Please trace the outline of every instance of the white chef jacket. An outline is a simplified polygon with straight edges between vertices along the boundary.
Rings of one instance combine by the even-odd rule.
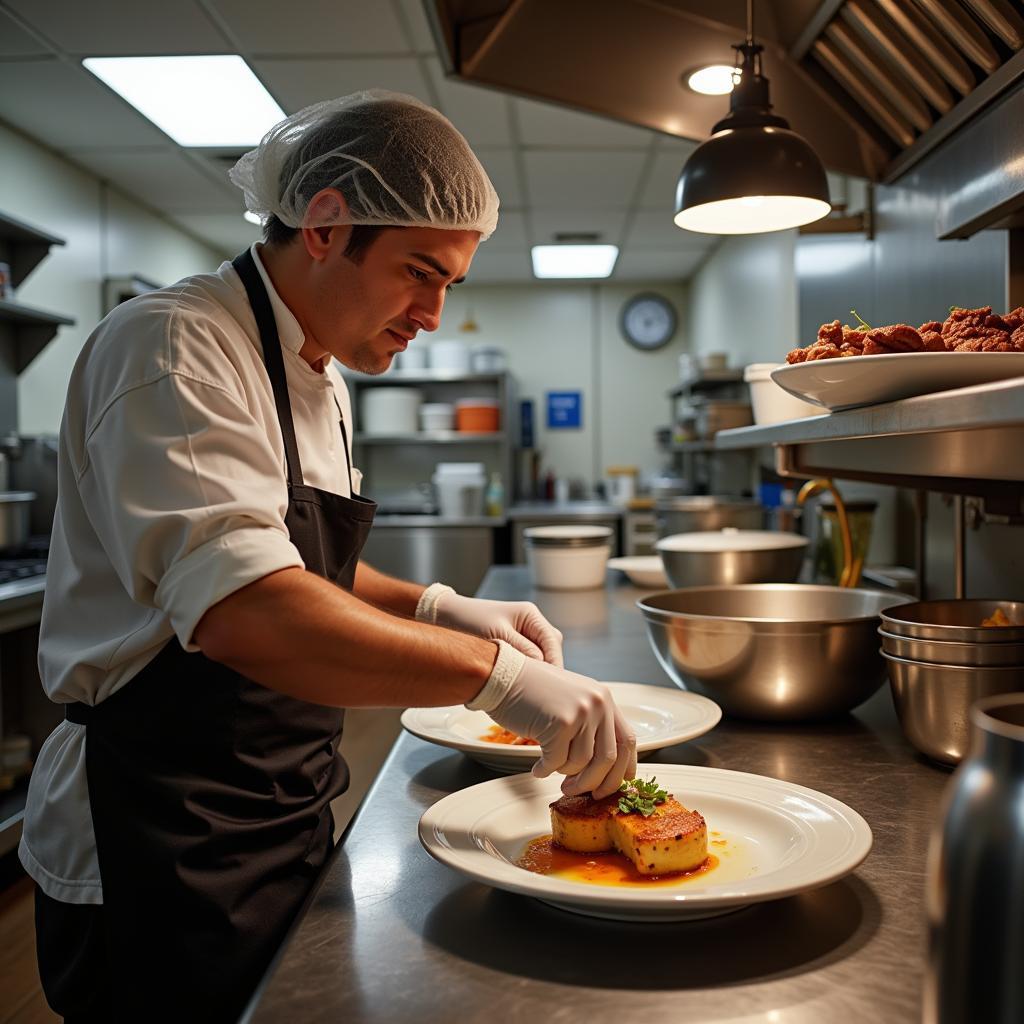
[[[72,371],[60,434],[57,507],[53,527],[40,632],[39,665],[44,688],[51,700],[99,704],[126,684],[170,641],[197,652],[191,635],[207,609],[240,588],[280,569],[304,564],[286,531],[287,487],[285,451],[256,323],[242,282],[228,261],[215,273],[195,276],[136,298],[112,310],[89,337]],[[103,903],[87,784],[85,758],[86,726],[63,721],[44,743],[31,777],[19,856],[26,870],[49,896],[67,903]],[[299,323],[276,292],[254,245],[251,249],[271,302],[281,342],[304,483],[346,496],[351,496],[339,417],[339,405],[352,443],[351,399],[334,364],[319,374],[298,353],[305,339]],[[357,491],[361,475],[353,469],[352,482]]]

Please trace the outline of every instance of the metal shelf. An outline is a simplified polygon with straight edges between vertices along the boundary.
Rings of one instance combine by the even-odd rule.
[[[776,446],[779,471],[789,476],[834,476],[956,494],[991,496],[1019,495],[1024,477],[1024,378],[923,395],[895,402],[765,426],[748,427],[719,432],[715,448],[722,451],[755,446]]]
[[[432,431],[405,434],[383,435],[357,433],[354,439],[355,443],[370,445],[419,444],[457,444],[480,443],[503,443],[506,435],[503,431],[480,433],[474,433],[454,431]]]
[[[0,255],[7,259],[11,267],[12,285],[16,288],[48,254],[51,247],[65,245],[63,239],[35,228],[21,221],[4,214],[0,214]]]
[[[374,386],[389,386],[397,384],[466,383],[495,383],[506,378],[506,373],[465,374],[451,371],[439,370],[407,370],[393,369],[379,375],[366,375],[350,373],[344,375],[347,382],[361,387]]]
[[[14,344],[14,371],[20,374],[53,338],[60,326],[70,326],[76,322],[72,319],[0,298],[0,338],[8,338]]]
[[[715,371],[705,371],[699,376],[683,380],[668,392],[668,397],[672,398],[681,397],[696,391],[711,389],[722,385],[743,383],[744,375],[743,369],[730,369]]]

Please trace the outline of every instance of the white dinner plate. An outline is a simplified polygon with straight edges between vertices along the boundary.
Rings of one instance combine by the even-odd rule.
[[[533,873],[516,864],[529,840],[551,832],[548,804],[560,796],[560,777],[539,780],[530,775],[499,778],[448,795],[427,809],[419,823],[419,837],[427,852],[441,862],[478,881],[503,890],[531,896],[565,910],[596,917],[635,921],[675,921],[711,917],[826,885],[856,869],[869,853],[873,838],[868,824],[856,811],[829,796],[801,786],[763,776],[706,767],[647,764],[640,776],[653,776],[681,802],[704,815],[710,838],[717,833],[725,844],[717,869],[673,885],[621,887],[595,884]]]
[[[631,582],[638,587],[646,587],[658,589],[667,588],[668,584],[667,578],[661,558],[657,555],[651,556],[627,556],[608,559],[608,568],[619,570],[625,573]]]
[[[1024,376],[1024,353],[992,352],[988,353],[915,352],[832,358],[782,366],[770,372],[772,379],[789,393],[833,411],[842,409],[888,402],[930,393]]]
[[[712,729],[721,718],[721,710],[716,703],[698,694],[665,687],[644,684],[615,682],[603,684],[609,688],[618,706],[635,731],[638,756],[698,737]],[[519,746],[495,743],[480,739],[494,723],[487,714],[458,705],[438,708],[410,708],[402,713],[401,722],[405,729],[422,739],[460,751],[489,768],[504,773],[528,772],[540,756],[540,747],[533,745]]]

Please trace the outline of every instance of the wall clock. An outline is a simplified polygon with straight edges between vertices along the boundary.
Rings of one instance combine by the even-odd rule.
[[[669,342],[675,334],[677,323],[677,315],[674,307],[668,299],[655,293],[641,293],[628,300],[623,307],[620,319],[620,329],[625,339],[632,345],[640,350],[649,351],[660,348]]]

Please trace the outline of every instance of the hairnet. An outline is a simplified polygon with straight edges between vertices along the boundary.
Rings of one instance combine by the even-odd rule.
[[[499,199],[486,173],[461,133],[439,112],[411,96],[374,89],[311,105],[273,126],[256,149],[244,154],[229,172],[230,180],[244,191],[246,207],[265,221],[272,214],[290,228],[317,227],[340,224],[427,227],[479,231],[485,240],[496,227]],[[324,188],[336,188],[344,197],[349,210],[343,211],[336,201],[320,200],[310,209],[310,200]]]

